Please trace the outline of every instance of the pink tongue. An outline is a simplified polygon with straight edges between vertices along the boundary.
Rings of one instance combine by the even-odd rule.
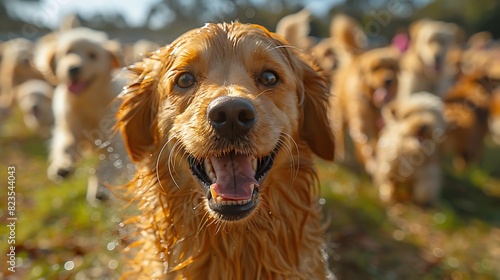
[[[68,88],[71,92],[76,93],[78,93],[84,90],[86,87],[87,86],[85,82],[75,83],[74,84],[73,82],[69,84]]]
[[[250,157],[230,155],[231,156],[217,157],[219,158],[214,157],[210,158],[217,180],[211,187],[218,195],[225,199],[238,200],[243,200],[250,199],[252,195],[251,184],[255,184],[256,188],[258,184],[254,177],[254,172],[252,168],[252,158]]]
[[[390,101],[390,96],[385,88],[379,88],[375,90],[372,97],[373,101],[376,106],[381,106]]]

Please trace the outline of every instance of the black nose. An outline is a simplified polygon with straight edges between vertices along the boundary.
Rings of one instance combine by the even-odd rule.
[[[209,105],[207,115],[209,122],[219,135],[228,139],[233,140],[238,137],[242,136],[248,132],[254,124],[256,113],[255,108],[249,100],[243,98],[226,96],[224,97],[220,97],[212,101]]]
[[[68,71],[71,78],[76,78],[78,74],[79,74],[81,69],[80,66],[74,66],[70,68],[69,69]]]
[[[384,86],[386,87],[390,87],[392,84],[394,80],[393,78],[389,77],[390,78],[386,78],[384,81]]]

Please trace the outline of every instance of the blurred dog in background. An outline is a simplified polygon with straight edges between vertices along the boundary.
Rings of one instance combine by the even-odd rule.
[[[50,149],[49,158],[48,177],[55,182],[59,182],[70,175],[73,171],[78,161],[88,152],[92,152],[98,156],[100,161],[96,167],[95,172],[89,179],[87,198],[91,203],[95,203],[96,199],[104,197],[105,189],[102,185],[113,181],[120,173],[120,169],[127,161],[119,135],[114,135],[113,130],[115,119],[114,115],[119,104],[112,105],[113,101],[124,85],[123,81],[112,81],[112,71],[122,65],[120,58],[120,48],[114,41],[110,41],[105,33],[85,28],[75,28],[57,34],[54,38],[43,41],[44,46],[40,47],[40,57],[36,59],[39,68],[48,80],[56,84],[53,100],[55,123]]]
[[[433,205],[438,201],[442,182],[441,165],[442,144],[445,140],[446,126],[443,113],[443,103],[441,99],[432,93],[420,92],[407,97],[404,101],[398,100],[394,101],[384,109],[383,114],[386,125],[382,131],[377,145],[376,158],[376,169],[374,175],[374,182],[378,186],[380,199],[385,202],[404,201],[411,200],[422,205]]]

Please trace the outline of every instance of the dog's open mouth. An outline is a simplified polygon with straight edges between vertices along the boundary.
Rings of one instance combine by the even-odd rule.
[[[226,220],[238,220],[244,218],[254,210],[258,203],[258,195],[259,187],[269,171],[272,167],[276,151],[273,152],[267,156],[258,158],[251,155],[241,155],[233,153],[220,157],[210,157],[200,161],[191,156],[188,157],[190,167],[194,175],[207,190],[208,206],[222,218]]]
[[[74,94],[78,94],[82,92],[89,87],[89,86],[93,81],[94,80],[92,77],[91,79],[84,81],[71,80],[68,84],[68,90]]]

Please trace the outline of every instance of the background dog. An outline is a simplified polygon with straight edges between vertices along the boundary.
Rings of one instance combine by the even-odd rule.
[[[2,56],[0,63],[0,119],[5,118],[9,115],[12,107],[16,98],[16,88],[26,81],[33,79],[43,79],[42,74],[38,71],[34,65],[33,56],[33,52],[34,46],[33,42],[23,38],[16,38],[3,43],[1,48]]]
[[[41,136],[45,138],[49,137],[54,123],[54,119],[52,109],[53,86],[44,80],[32,79],[23,83],[17,87],[15,95],[17,104],[23,113],[23,119],[26,126],[33,131],[37,132]]]
[[[123,86],[119,81],[112,82],[112,71],[121,65],[114,43],[110,41],[105,33],[83,28],[76,28],[58,34],[56,39],[47,41],[43,51],[44,57],[37,59],[40,68],[48,80],[58,83],[53,96],[53,106],[55,121],[55,125],[50,147],[48,177],[53,181],[58,182],[71,174],[79,160],[89,152],[94,152],[100,159],[94,174],[90,177],[87,198],[91,203],[95,203],[95,199],[103,196],[101,184],[113,181],[121,172],[120,168],[126,165],[126,154],[122,147],[120,137],[112,135],[115,122],[114,115],[119,104],[113,106],[112,102]],[[122,161],[118,167],[113,163],[118,160]]]
[[[403,101],[396,100],[384,109],[384,118],[387,123],[381,133],[376,152],[377,160],[374,181],[379,188],[379,196],[383,202],[412,200],[417,203],[424,205],[432,205],[438,201],[441,185],[441,146],[445,139],[446,125],[443,114],[443,103],[439,97],[427,92],[414,93]]]
[[[215,279],[260,278],[321,279],[331,277],[325,262],[323,232],[316,177],[313,165],[313,152],[324,159],[333,160],[334,146],[327,115],[329,90],[327,82],[295,48],[289,46],[278,36],[257,25],[225,24],[208,24],[186,33],[167,46],[153,53],[152,57],[130,68],[136,75],[123,94],[124,101],[119,114],[119,125],[131,157],[137,163],[138,171],[129,188],[142,211],[133,225],[140,237],[132,246],[137,248],[131,271],[140,274],[133,277],[149,279],[166,273],[168,278],[204,279],[208,275]]]
[[[448,137],[449,149],[452,153],[454,157],[454,167],[460,170],[464,170],[470,163],[479,159],[484,145],[485,139],[489,129],[489,122],[494,123],[489,120],[494,118],[491,112],[495,112],[494,105],[494,92],[500,81],[500,52],[496,50],[476,49],[472,48],[464,52],[461,65],[462,73],[458,81],[450,90],[444,98],[445,106],[445,115],[449,128]],[[494,130],[494,126],[490,127]]]
[[[449,50],[457,40],[461,30],[454,24],[425,19],[421,19],[414,22],[409,26],[410,42],[408,49],[403,56],[401,60],[401,71],[399,95],[402,98],[419,91],[428,91],[442,97],[453,82],[453,71],[447,63],[446,58]]]
[[[335,108],[331,111],[334,124],[336,143],[336,154],[343,160],[346,156],[346,148],[344,144],[344,136],[347,131],[354,144],[357,159],[364,169],[369,173],[373,172],[375,156],[374,152],[379,132],[384,124],[381,114],[382,107],[395,98],[398,91],[399,57],[399,52],[393,48],[388,47],[369,50],[364,52],[356,51],[349,54],[350,60],[344,57],[344,61],[336,71],[332,88],[334,95],[331,106]],[[353,34],[349,36],[343,34],[349,38],[357,35]]]

